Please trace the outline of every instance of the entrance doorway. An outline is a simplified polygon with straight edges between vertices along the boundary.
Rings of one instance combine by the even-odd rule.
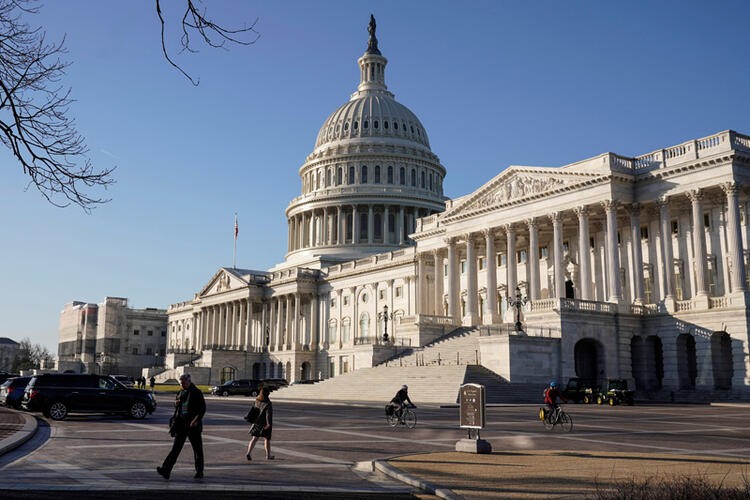
[[[595,381],[596,384],[601,384],[604,377],[606,363],[603,345],[598,340],[587,338],[577,342],[574,349],[575,365],[576,376],[582,378],[587,378]]]

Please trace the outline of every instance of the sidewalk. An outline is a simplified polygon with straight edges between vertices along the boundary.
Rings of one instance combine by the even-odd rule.
[[[503,451],[497,450],[490,454],[450,452],[408,455],[385,460],[375,460],[368,466],[424,492],[443,498],[579,498],[593,494],[599,489],[612,488],[616,482],[631,479],[659,478],[670,475],[700,477],[728,486],[743,486],[750,476],[750,462],[740,459],[716,457],[663,454],[521,450]],[[33,415],[0,407],[0,455],[15,449],[31,438],[36,431],[37,421]]]

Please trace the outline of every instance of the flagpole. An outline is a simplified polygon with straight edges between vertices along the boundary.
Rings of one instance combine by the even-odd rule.
[[[233,258],[233,268],[236,269],[236,248],[237,244],[238,228],[238,223],[237,214],[235,211],[234,237],[234,241]]]

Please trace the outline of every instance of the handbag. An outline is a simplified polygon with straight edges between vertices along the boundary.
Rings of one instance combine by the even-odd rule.
[[[171,437],[175,437],[175,436],[177,432],[177,420],[176,416],[172,416],[169,421],[169,433]]]
[[[246,415],[242,418],[248,422],[254,422],[257,418],[259,414],[259,408],[252,406],[248,411]]]
[[[247,432],[252,436],[261,436],[263,430],[263,426],[259,424],[255,423],[253,423],[250,428],[251,429]]]

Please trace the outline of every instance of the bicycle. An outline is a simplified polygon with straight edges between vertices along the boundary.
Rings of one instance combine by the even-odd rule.
[[[560,406],[556,406],[554,410],[550,411],[544,407],[540,408],[539,416],[546,430],[553,430],[556,426],[560,426],[565,432],[571,432],[573,428],[573,420],[571,416],[564,412]]]
[[[403,425],[410,429],[415,427],[417,422],[417,417],[415,412],[412,410],[416,408],[415,404],[411,406],[406,406],[402,409],[400,417],[397,414],[397,410],[393,410],[393,407],[389,405],[386,405],[386,415],[387,423],[393,428]],[[389,412],[390,407],[393,411]]]

